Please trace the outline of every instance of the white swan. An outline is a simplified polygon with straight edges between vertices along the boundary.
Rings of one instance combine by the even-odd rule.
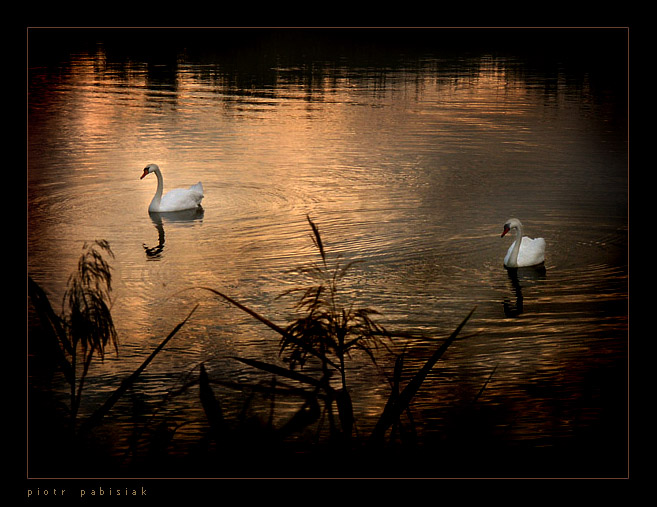
[[[163,190],[163,179],[162,174],[159,168],[156,164],[150,164],[144,168],[141,179],[151,173],[155,173],[157,178],[157,189],[148,209],[151,212],[167,212],[184,210],[199,207],[204,196],[203,191],[202,183],[198,182],[187,189],[179,188],[169,191],[166,195],[162,196]]]
[[[509,248],[504,259],[504,265],[511,268],[535,266],[544,263],[546,242],[543,238],[532,239],[527,237],[522,237],[522,224],[517,218],[510,218],[504,225],[504,229],[501,237],[505,236],[511,229],[516,229],[516,239]]]

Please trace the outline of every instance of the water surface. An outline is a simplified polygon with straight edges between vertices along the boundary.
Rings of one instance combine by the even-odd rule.
[[[277,361],[277,335],[194,286],[219,289],[282,325],[290,319],[293,300],[276,296],[306,281],[297,269],[317,259],[306,216],[317,222],[331,259],[358,260],[342,284],[345,300],[380,311],[377,322],[407,337],[394,339],[397,352],[406,348],[408,374],[422,365],[435,345],[417,337],[445,338],[475,305],[477,309],[463,334],[426,381],[412,408],[418,433],[430,441],[457,443],[468,434],[455,414],[480,411],[470,435],[493,434],[509,445],[554,446],[563,441],[601,441],[617,450],[625,444],[627,336],[627,157],[625,32],[591,30],[569,36],[588,44],[555,44],[561,32],[536,34],[496,32],[481,39],[450,30],[411,38],[379,33],[275,32],[151,32],[147,39],[136,33],[31,30],[28,93],[28,272],[49,294],[56,310],[85,240],[106,239],[115,253],[113,317],[120,336],[120,353],[94,365],[83,410],[90,411],[200,302],[194,317],[142,376],[137,392],[146,407],[159,407],[158,417],[184,425],[176,441],[182,453],[205,419],[192,388],[164,403],[163,397],[184,387],[203,362],[213,380],[257,382],[265,377],[230,358],[235,355]],[[366,357],[353,356],[350,377],[359,429],[366,434],[385,404],[393,359],[384,355],[376,369]],[[163,170],[165,190],[202,181],[205,191],[202,212],[186,216],[149,215],[147,209],[156,185],[154,176],[138,180],[145,165],[154,161]],[[506,271],[501,262],[512,239],[499,237],[509,217],[521,218],[527,235],[547,239],[545,270]],[[231,416],[244,406],[245,394],[217,387]],[[115,425],[127,425],[135,400],[115,409]],[[596,465],[614,475],[626,472],[614,453],[612,462]],[[127,445],[117,436],[117,454]]]

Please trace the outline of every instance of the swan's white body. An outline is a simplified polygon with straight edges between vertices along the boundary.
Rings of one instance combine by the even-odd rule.
[[[204,196],[203,191],[202,183],[199,182],[186,189],[181,188],[173,189],[163,196],[163,178],[159,167],[155,164],[150,164],[145,168],[140,180],[151,173],[155,173],[157,178],[157,189],[153,198],[148,208],[150,212],[168,212],[185,210],[199,207]]]
[[[545,259],[546,241],[542,238],[531,239],[522,235],[522,224],[518,219],[512,218],[505,223],[502,237],[512,229],[516,229],[516,239],[509,248],[504,259],[504,266],[511,268],[526,267],[535,266],[543,263]]]

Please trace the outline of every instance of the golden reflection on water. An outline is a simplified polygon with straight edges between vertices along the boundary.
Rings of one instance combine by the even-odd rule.
[[[580,99],[593,93],[586,83],[574,90],[559,76],[553,93],[547,93],[539,78],[518,71],[517,61],[487,56],[473,60],[464,68],[445,60],[428,60],[423,67],[393,69],[333,67],[310,77],[284,65],[269,70],[272,83],[239,86],[222,64],[200,64],[180,58],[175,65],[159,69],[138,60],[115,63],[100,46],[95,53],[75,55],[56,80],[40,69],[44,82],[30,93],[29,230],[29,268],[59,301],[83,240],[107,238],[116,256],[114,317],[120,332],[121,356],[93,365],[101,386],[125,375],[200,301],[201,305],[192,320],[148,372],[154,398],[179,385],[203,361],[218,379],[254,374],[226,359],[232,355],[277,357],[276,337],[207,294],[185,290],[200,285],[223,290],[281,324],[290,315],[290,302],[275,297],[301,282],[297,269],[316,259],[305,217],[309,213],[318,224],[330,252],[360,262],[344,291],[381,311],[385,326],[420,331],[433,337],[447,335],[474,304],[479,306],[469,327],[474,336],[456,343],[439,369],[430,377],[416,404],[428,427],[443,418],[445,409],[475,395],[497,366],[484,397],[492,404],[508,405],[518,416],[513,430],[521,438],[539,435],[555,415],[544,383],[553,381],[564,405],[577,394],[582,357],[602,362],[605,354],[590,350],[603,341],[611,354],[621,355],[627,321],[616,309],[607,317],[603,305],[626,299],[627,270],[622,261],[623,198],[609,191],[610,182],[626,182],[624,173],[591,133],[596,120],[583,112]],[[547,238],[549,247],[546,279],[521,281],[524,311],[514,319],[504,315],[503,302],[517,297],[501,262],[506,247],[498,238],[502,221],[516,214]],[[166,190],[204,182],[203,216],[185,220],[153,219],[146,210],[156,187],[153,180],[138,180],[145,163],[161,165]],[[356,400],[363,426],[379,414],[389,391],[381,373],[369,371],[366,358],[356,358],[354,391],[369,394]],[[410,342],[409,372],[426,361],[427,344]],[[561,230],[567,222],[582,234],[577,243],[567,244]]]

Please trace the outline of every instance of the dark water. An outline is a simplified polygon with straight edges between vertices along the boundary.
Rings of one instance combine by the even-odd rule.
[[[418,337],[445,338],[473,307],[477,308],[464,333],[424,383],[413,404],[414,421],[423,443],[458,447],[485,439],[511,449],[595,448],[606,458],[585,460],[575,473],[624,476],[627,410],[628,197],[626,32],[622,30],[544,31],[216,31],[87,31],[29,30],[28,272],[46,291],[57,308],[84,241],[105,238],[112,246],[115,287],[112,312],[120,340],[119,354],[93,365],[82,410],[90,413],[198,303],[202,303],[188,324],[143,374],[131,397],[118,405],[106,430],[110,455],[122,455],[133,427],[135,407],[179,428],[171,452],[186,453],[206,427],[195,389],[185,387],[203,362],[212,380],[254,382],[268,378],[230,358],[235,355],[276,362],[279,341],[268,329],[204,292],[182,290],[203,285],[225,292],[282,325],[291,317],[291,300],[277,296],[304,281],[297,268],[317,259],[305,215],[317,222],[330,256],[359,261],[342,283],[345,300],[380,311],[377,322],[406,338],[395,338],[395,351],[406,349],[408,374],[422,366],[435,346]],[[353,356],[349,376],[359,431],[367,435],[386,401],[393,359],[383,353],[376,369],[366,356]],[[203,213],[193,216],[150,216],[147,209],[156,185],[153,177],[138,180],[145,164],[159,163],[167,190],[203,181]],[[521,218],[528,236],[546,238],[545,271],[508,272],[501,263],[512,239],[499,237],[509,217]],[[238,416],[247,395],[217,386],[229,416]],[[286,417],[286,403],[279,402],[277,417]]]

